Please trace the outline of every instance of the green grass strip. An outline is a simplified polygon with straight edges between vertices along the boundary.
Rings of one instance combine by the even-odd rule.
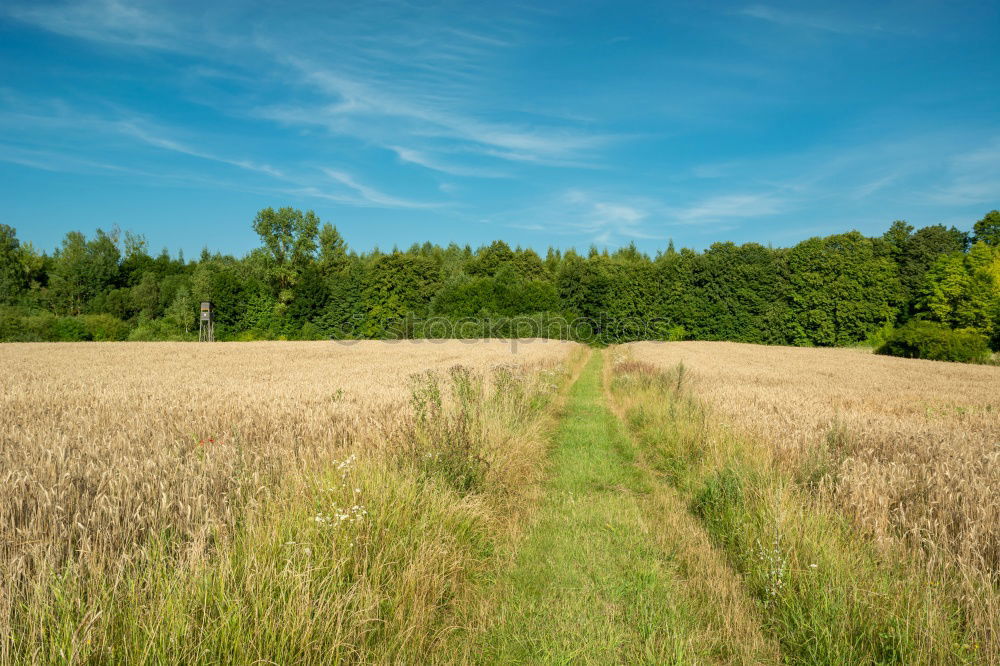
[[[601,382],[602,353],[594,353],[569,395],[552,455],[551,473],[536,522],[521,545],[512,571],[498,585],[498,600],[478,654],[485,663],[531,662],[656,663],[686,662],[687,643],[682,611],[672,599],[673,559],[657,545],[647,512],[648,476],[635,465],[633,444],[621,431],[618,419],[604,406]]]

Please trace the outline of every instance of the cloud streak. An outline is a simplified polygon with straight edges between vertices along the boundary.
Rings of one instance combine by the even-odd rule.
[[[266,164],[259,164],[250,160],[234,159],[217,155],[193,148],[169,138],[157,135],[131,121],[123,121],[115,124],[123,134],[134,137],[147,145],[211,161],[270,176],[280,180],[289,180],[289,176],[280,170]]]
[[[175,29],[177,21],[176,15],[155,11],[155,5],[138,5],[118,0],[87,0],[80,2],[61,4],[50,4],[36,3],[9,6],[5,12],[12,19],[61,35],[99,43],[174,51],[187,50],[181,38],[182,32]]]
[[[884,31],[881,26],[858,23],[827,15],[782,10],[771,6],[757,4],[748,6],[741,10],[739,14],[771,23],[780,26],[794,28],[803,28],[844,35],[858,35]]]
[[[953,156],[950,162],[947,177],[942,184],[926,194],[927,199],[936,203],[950,205],[965,205],[980,204],[995,206],[1000,202],[1000,137],[985,142],[984,146]]]
[[[799,202],[782,194],[780,187],[758,192],[728,193],[698,198],[686,203],[668,203],[661,198],[617,194],[572,187],[542,204],[514,213],[497,216],[494,220],[512,228],[535,232],[541,232],[588,238],[590,242],[607,246],[620,246],[632,241],[643,240],[663,241],[670,235],[670,231],[682,227],[707,227],[732,229],[748,222],[794,210]],[[527,223],[524,219],[537,219],[546,221],[542,225]]]
[[[356,178],[345,172],[332,169],[324,168],[323,173],[332,180],[344,186],[360,195],[362,201],[370,205],[391,208],[406,208],[415,209],[439,207],[443,204],[436,203],[418,202],[399,198],[386,194],[375,188],[358,182]]]
[[[282,124],[303,127],[322,127],[336,135],[356,137],[389,149],[406,145],[410,159],[398,152],[401,159],[459,177],[498,177],[495,170],[454,165],[442,157],[459,149],[493,161],[571,168],[582,166],[603,148],[621,139],[613,134],[587,131],[565,124],[512,123],[484,119],[474,108],[480,103],[494,53],[516,48],[516,38],[511,30],[493,25],[489,34],[474,28],[427,19],[402,31],[386,30],[386,17],[362,7],[347,11],[346,19],[361,22],[351,30],[332,23],[337,42],[345,48],[334,59],[320,56],[324,48],[304,49],[314,55],[288,56],[287,42],[277,30],[260,31],[255,39],[239,39],[205,29],[212,21],[188,21],[184,12],[168,11],[169,5],[135,5],[119,0],[93,0],[62,5],[12,4],[6,12],[9,17],[58,34],[103,44],[208,55],[228,62],[263,61],[278,76],[325,99],[286,106],[257,106],[253,115]],[[405,4],[389,3],[380,8],[404,15]],[[454,144],[444,148],[433,144],[442,140]],[[429,36],[416,39],[412,32]]]
[[[135,115],[114,118],[87,115],[58,100],[51,100],[26,111],[12,114],[0,114],[0,125],[34,126],[48,130],[57,129],[61,131],[71,128],[81,137],[93,140],[98,137],[121,137],[155,149],[203,160],[258,174],[280,184],[269,187],[250,187],[251,191],[293,194],[297,196],[312,197],[358,207],[373,207],[417,209],[438,207],[443,204],[413,201],[392,196],[362,183],[345,171],[326,168],[308,170],[299,169],[295,174],[251,159],[234,158],[196,147],[171,137],[175,132],[151,124]],[[0,161],[36,169],[58,172],[83,173],[118,172],[150,178],[158,178],[203,184],[212,183],[222,188],[248,191],[248,186],[194,174],[182,175],[158,172],[84,158],[65,152],[3,144]],[[321,180],[332,180],[351,191],[352,195],[331,193],[321,188]],[[7,93],[7,101],[18,101]]]
[[[789,201],[773,193],[742,193],[740,194],[726,194],[709,197],[691,205],[672,210],[670,216],[673,220],[685,224],[703,224],[717,222],[727,219],[748,219],[773,215],[786,211]]]
[[[461,150],[512,162],[528,162],[558,166],[574,165],[622,138],[612,134],[583,132],[569,127],[533,126],[480,120],[471,115],[454,110],[456,105],[449,100],[447,110],[436,98],[421,96],[401,96],[314,63],[286,57],[285,62],[301,76],[301,80],[328,98],[327,104],[309,107],[262,107],[255,111],[261,117],[291,125],[321,126],[334,133],[365,137],[393,150],[400,138],[445,139],[459,142]],[[431,160],[424,154],[424,162]]]
[[[509,173],[494,169],[470,167],[452,164],[440,161],[424,152],[398,146],[388,146],[389,149],[395,152],[400,161],[419,166],[438,172],[457,176],[479,178],[508,178],[512,177]]]

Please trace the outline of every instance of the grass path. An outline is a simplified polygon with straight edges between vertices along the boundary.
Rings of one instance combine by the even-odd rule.
[[[595,352],[570,391],[553,451],[551,473],[536,521],[521,546],[512,570],[497,585],[492,621],[477,651],[484,662],[499,663],[523,662],[666,663],[687,662],[689,629],[684,610],[676,604],[674,556],[662,548],[650,512],[651,478],[635,463],[636,451],[614,414],[605,406],[601,375],[603,354]]]

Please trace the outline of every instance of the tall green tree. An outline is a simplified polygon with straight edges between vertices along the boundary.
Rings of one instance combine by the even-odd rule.
[[[897,264],[900,278],[901,300],[908,305],[900,310],[902,315],[910,316],[914,300],[923,287],[927,272],[936,259],[942,255],[965,251],[968,246],[968,235],[954,227],[948,228],[942,225],[936,225],[924,227],[914,232],[913,227],[904,222],[896,221],[883,237],[889,246],[891,255]]]
[[[335,226],[325,223],[321,227],[318,236],[319,248],[318,265],[321,275],[328,277],[346,269],[348,246]]]
[[[286,302],[292,298],[291,290],[305,266],[315,259],[320,221],[313,211],[304,212],[290,207],[284,207],[277,210],[269,207],[259,211],[253,222],[253,227],[260,237],[263,244],[264,256],[270,261],[270,275],[278,293],[279,300]]]
[[[498,240],[485,247],[480,248],[466,266],[466,271],[469,275],[493,277],[501,267],[515,261],[516,255],[507,243]]]
[[[162,313],[159,277],[152,271],[145,271],[140,280],[130,291],[130,303],[132,310],[145,319],[153,319],[159,317]]]
[[[652,265],[648,262],[619,261],[599,253],[592,253],[586,260],[575,253],[568,253],[556,279],[563,306],[574,317],[587,324],[594,338],[603,342],[616,342],[634,338],[654,310],[655,294]]]
[[[361,326],[361,334],[366,337],[383,337],[395,331],[398,326],[413,317],[424,317],[428,312],[431,299],[441,284],[437,263],[430,258],[395,252],[377,258],[373,261],[369,271],[363,297],[365,312],[365,318]]]
[[[114,288],[119,276],[120,253],[117,246],[117,238],[98,229],[93,239],[88,241],[81,232],[69,232],[54,256],[49,282],[50,297],[53,308],[58,314],[81,314],[91,299]]]
[[[928,272],[927,281],[920,296],[919,305],[931,318],[955,328],[974,328],[993,338],[996,332],[998,311],[1000,307],[1000,247],[991,246],[984,242],[978,242],[966,253],[953,253],[938,258]]]
[[[288,307],[287,316],[296,329],[300,329],[306,322],[314,322],[323,312],[328,304],[330,295],[328,285],[318,267],[314,265],[308,265],[303,270],[293,289],[293,297]]]
[[[348,256],[345,266],[338,272],[327,278],[328,291],[327,306],[315,321],[324,335],[339,339],[352,339],[360,336],[362,323],[365,317],[366,307],[364,293],[368,278],[367,266],[360,258],[353,254]]]
[[[973,229],[976,242],[982,242],[995,247],[1000,246],[1000,210],[992,210],[986,214],[983,218],[975,223]]]
[[[682,331],[684,337],[695,337],[702,306],[694,288],[695,276],[699,255],[687,247],[677,252],[670,243],[666,252],[658,256],[653,265],[653,280],[655,287],[654,313],[667,329],[675,331],[673,337]]]
[[[259,303],[253,300],[255,295],[254,284],[248,281],[235,266],[222,265],[211,273],[209,284],[209,299],[213,304],[216,324],[219,329],[218,336],[229,335],[250,328],[246,321],[251,312],[251,303],[259,307]]]
[[[15,229],[5,224],[0,224],[0,304],[13,304],[19,302],[28,287],[28,278],[22,258],[20,244],[17,238]]]
[[[855,231],[848,233],[803,241],[789,251],[787,259],[790,298],[798,323],[809,342],[824,346],[856,343],[865,339],[877,329],[896,318],[900,288],[897,267],[888,255],[880,255],[874,242]]]
[[[449,276],[435,293],[430,304],[430,312],[436,315],[442,315],[452,318],[463,318],[481,316],[489,316],[495,310],[495,295],[496,279],[489,277],[472,277],[462,271]]]
[[[125,252],[120,266],[123,283],[128,286],[134,286],[141,280],[144,273],[152,271],[157,272],[157,264],[148,252],[148,244],[143,236],[126,231],[124,237]]]
[[[899,261],[907,246],[913,234],[914,227],[905,221],[897,219],[883,235],[882,239],[889,244],[894,259]]]
[[[166,319],[175,326],[186,334],[190,332],[194,324],[197,311],[196,305],[194,300],[186,286],[182,286],[175,293],[171,302],[166,309],[165,314]]]
[[[52,259],[37,250],[30,241],[19,244],[19,253],[24,273],[27,279],[29,294],[36,293],[47,286],[49,278],[49,269]]]
[[[791,331],[782,334],[772,328],[789,325],[790,311],[778,306],[787,302],[787,286],[777,253],[758,244],[752,243],[739,246],[732,243],[715,243],[692,263],[692,280],[689,287],[696,302],[687,330],[701,339],[730,340],[748,342],[786,342]]]

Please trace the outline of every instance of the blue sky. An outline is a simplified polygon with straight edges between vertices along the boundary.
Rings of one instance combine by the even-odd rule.
[[[154,252],[165,246],[191,255],[204,246],[240,255],[258,244],[249,224],[258,208],[285,205],[313,209],[359,250],[428,241],[477,245],[498,238],[533,248],[637,245],[650,253],[668,242],[700,249],[720,239],[789,245],[810,236],[855,229],[874,236],[900,217],[918,226],[942,222],[967,229],[1000,199],[1000,3],[927,2],[733,3],[679,2],[437,3],[408,1],[211,3],[88,0],[66,3],[5,1],[0,10],[0,222],[16,227],[20,238],[50,251],[68,230],[118,226],[145,234]]]

